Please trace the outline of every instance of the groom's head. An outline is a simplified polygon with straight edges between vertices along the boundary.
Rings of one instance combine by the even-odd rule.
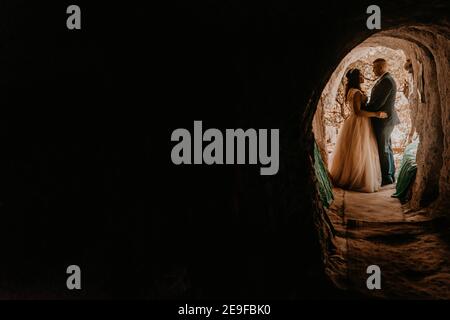
[[[374,74],[378,77],[382,75],[386,72],[387,72],[387,63],[385,59],[379,58],[373,61],[373,70]]]

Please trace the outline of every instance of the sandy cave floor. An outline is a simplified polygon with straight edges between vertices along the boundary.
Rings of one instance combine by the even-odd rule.
[[[395,190],[393,185],[382,187],[379,192],[370,194],[344,190],[337,188],[333,190],[335,199],[328,212],[331,221],[336,232],[333,241],[337,249],[330,253],[330,257],[327,269],[328,274],[338,287],[360,294],[378,298],[411,299],[450,299],[450,223],[443,218],[432,218],[424,211],[415,212],[409,211],[407,207],[400,204],[399,200],[391,197]],[[366,280],[370,275],[365,272],[369,265],[378,265],[381,270],[381,290],[368,290],[366,284]]]

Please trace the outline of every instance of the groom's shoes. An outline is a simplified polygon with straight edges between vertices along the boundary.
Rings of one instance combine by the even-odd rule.
[[[382,186],[389,185],[395,183],[395,178],[394,178],[388,177],[390,178],[383,179],[381,185]]]

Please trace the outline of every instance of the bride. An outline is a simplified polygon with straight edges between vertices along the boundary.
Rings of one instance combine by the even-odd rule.
[[[361,110],[361,106],[366,104],[367,96],[361,91],[360,84],[365,81],[359,69],[351,69],[346,73],[347,83],[345,92],[346,96],[346,101],[351,110],[351,114],[344,122],[341,128],[338,136],[334,154],[331,165],[330,172],[333,181],[335,185],[346,189],[362,192],[373,192],[378,191],[381,185],[381,174],[377,144],[375,135],[369,117],[387,118],[386,112],[370,112]]]

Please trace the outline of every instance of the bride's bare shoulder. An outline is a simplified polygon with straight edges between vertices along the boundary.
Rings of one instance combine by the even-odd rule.
[[[348,94],[354,94],[352,95],[357,94],[362,94],[362,91],[360,89],[354,88],[350,88],[348,92]]]
[[[353,88],[351,88],[348,94],[348,98],[352,98],[350,99],[354,100],[358,98],[361,98],[362,94],[362,93],[359,89]]]

